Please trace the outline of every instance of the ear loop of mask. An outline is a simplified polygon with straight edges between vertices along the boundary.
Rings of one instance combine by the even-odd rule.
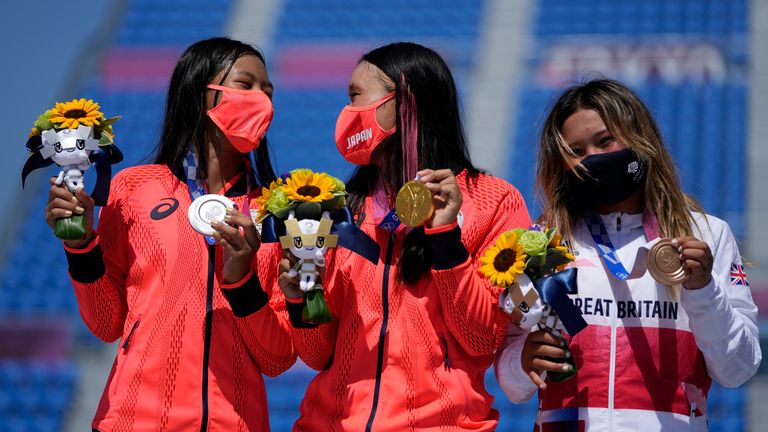
[[[237,59],[230,62],[225,72],[218,85],[222,86],[232,69]],[[216,139],[216,144],[219,150],[221,148],[221,133],[217,126],[214,128]],[[222,91],[219,89],[215,89],[214,101],[213,108],[214,108],[218,105],[220,96]],[[225,186],[229,180],[224,178],[223,177],[222,170],[220,165],[219,169],[219,175],[222,176],[222,181]],[[245,176],[249,175],[246,171]]]

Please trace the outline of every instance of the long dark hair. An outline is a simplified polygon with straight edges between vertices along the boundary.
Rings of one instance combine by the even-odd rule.
[[[255,55],[266,65],[264,56],[253,47],[241,42],[221,37],[198,41],[186,49],[176,65],[170,81],[160,142],[156,151],[155,163],[167,165],[174,174],[181,179],[186,179],[182,163],[191,145],[195,148],[198,158],[198,171],[202,178],[207,178],[207,166],[208,152],[205,146],[206,92],[207,86],[216,75],[223,70],[231,68],[237,59],[245,55]],[[260,185],[267,185],[276,178],[269,156],[266,137],[260,144],[253,157],[256,179]]]
[[[571,115],[582,109],[593,110],[598,113],[608,129],[618,140],[634,151],[648,165],[648,172],[643,191],[645,202],[657,217],[662,234],[668,236],[690,235],[692,228],[691,211],[705,213],[697,201],[682,191],[675,166],[666,148],[661,134],[651,113],[640,98],[629,88],[617,80],[598,79],[570,87],[562,93],[550,111],[541,133],[536,179],[537,193],[543,205],[543,218],[549,226],[556,228],[570,240],[570,225],[580,217],[582,203],[576,202],[566,175],[566,166],[575,167],[575,155],[562,137],[562,126]]]
[[[418,129],[417,141],[418,159],[418,168],[444,169],[449,167],[456,174],[466,169],[471,177],[480,172],[472,165],[460,114],[457,90],[451,71],[440,55],[433,50],[415,43],[399,42],[377,48],[362,56],[360,62],[368,62],[382,71],[385,77],[380,77],[388,91],[395,91],[396,112],[400,113],[403,105],[412,98]],[[381,161],[380,166],[368,165],[358,167],[347,185],[350,207],[356,214],[362,210],[366,196],[373,194],[378,182],[382,184],[391,200],[403,184],[403,153],[400,133],[395,133],[379,146],[374,157]],[[407,283],[414,283],[429,271],[433,262],[423,229],[414,229],[405,239],[401,254],[398,278]],[[398,132],[403,127],[400,116],[396,115]]]

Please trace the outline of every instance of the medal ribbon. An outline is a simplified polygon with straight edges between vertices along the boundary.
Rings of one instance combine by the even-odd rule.
[[[373,195],[374,221],[379,220],[377,228],[382,229],[391,233],[399,233],[402,229],[401,228],[402,223],[398,217],[394,208],[390,210],[385,214],[385,210],[388,206],[388,202],[382,185],[378,185]]]
[[[585,215],[587,224],[598,251],[599,255],[606,266],[617,279],[622,280],[630,279],[630,274],[621,262],[614,247],[611,242],[606,229],[600,217],[594,213],[589,213]],[[658,221],[651,211],[646,207],[643,214],[643,227],[647,239],[652,240],[659,237],[659,232]]]
[[[198,162],[195,153],[190,146],[190,149],[182,162],[191,199],[193,201],[207,193],[204,182],[198,177]],[[210,245],[215,245],[215,239],[211,236],[204,236],[206,241]]]

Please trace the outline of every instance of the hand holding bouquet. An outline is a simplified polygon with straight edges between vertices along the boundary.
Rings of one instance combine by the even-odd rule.
[[[494,285],[505,289],[500,296],[500,307],[514,319],[521,327],[532,328],[535,324],[562,339],[561,332],[557,329],[559,320],[572,337],[587,325],[580,312],[566,295],[576,293],[576,268],[565,268],[574,258],[561,243],[561,235],[554,229],[543,229],[537,225],[528,229],[517,228],[502,234],[480,259],[481,265],[478,271]],[[565,360],[571,364],[570,372],[550,373],[549,378],[554,381],[562,381],[575,374],[576,370],[572,357]]]
[[[318,280],[319,269],[325,266],[325,252],[337,245],[338,236],[331,233],[333,222],[329,213],[346,205],[345,185],[340,180],[325,173],[316,173],[306,169],[296,169],[288,175],[272,183],[269,188],[264,188],[259,199],[259,219],[264,220],[270,216],[284,221],[286,234],[279,238],[282,248],[289,251],[297,260],[288,273],[289,277],[299,277],[299,287],[304,293],[304,302],[302,312],[302,320],[307,323],[318,324],[328,322],[332,319],[323,294],[322,287]]]
[[[73,194],[79,189],[84,187],[83,172],[93,164],[97,169],[97,183],[91,194],[95,204],[102,206],[106,204],[111,176],[111,165],[122,160],[122,153],[114,146],[112,124],[121,117],[106,118],[99,110],[99,105],[91,100],[81,99],[63,103],[56,103],[55,107],[40,115],[35,122],[26,145],[30,155],[22,171],[22,185],[24,185],[27,175],[34,170],[56,163],[61,169],[56,180],[56,185],[63,185]],[[64,240],[77,240],[86,235],[85,222],[82,215],[74,215],[69,217],[57,220],[54,230],[55,235]]]

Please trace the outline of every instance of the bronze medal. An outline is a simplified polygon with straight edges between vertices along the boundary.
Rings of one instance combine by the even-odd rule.
[[[680,259],[678,250],[672,243],[670,239],[665,238],[658,242],[650,249],[647,260],[647,266],[650,273],[657,282],[667,285],[677,285],[681,284],[687,280],[688,275],[683,266],[683,262]]]
[[[396,197],[395,208],[396,213],[401,222],[410,227],[416,227],[421,226],[433,215],[433,209],[432,194],[425,184],[419,181],[409,181],[401,188]]]

